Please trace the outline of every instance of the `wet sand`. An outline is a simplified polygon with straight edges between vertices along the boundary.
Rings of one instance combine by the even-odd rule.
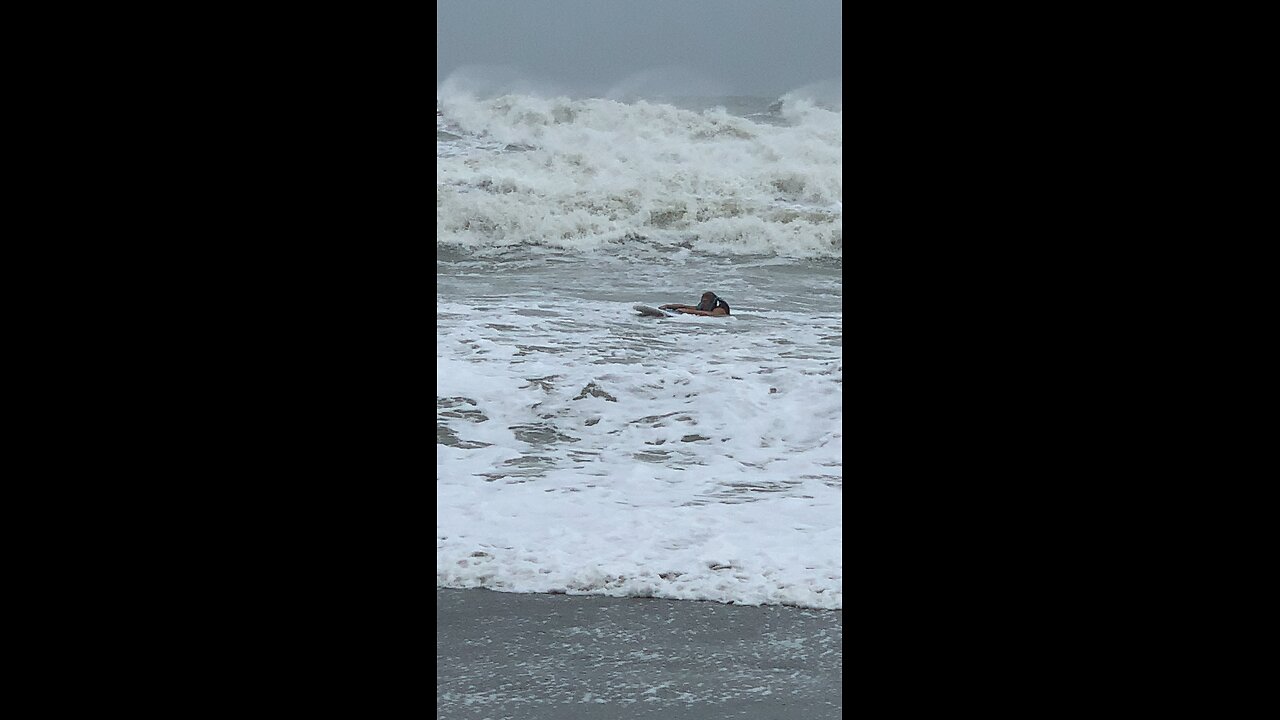
[[[752,607],[703,602],[437,589],[437,719],[446,720],[481,718],[521,720],[610,720],[628,718],[783,720],[793,718],[820,720],[841,717],[842,611],[823,611],[774,606]]]

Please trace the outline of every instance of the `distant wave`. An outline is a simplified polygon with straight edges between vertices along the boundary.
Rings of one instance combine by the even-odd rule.
[[[842,110],[819,93],[797,91],[780,98],[766,120],[756,121],[733,114],[712,102],[700,110],[659,102],[508,95],[487,99],[448,93],[437,96],[437,244],[477,251],[517,246],[542,246],[585,252],[636,246],[677,246],[723,253],[837,258],[842,256]]]

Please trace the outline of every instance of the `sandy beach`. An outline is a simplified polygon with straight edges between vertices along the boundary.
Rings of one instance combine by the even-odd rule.
[[[441,720],[480,718],[527,720],[655,718],[701,720],[748,718],[758,720],[801,718],[818,720],[842,717],[842,611],[812,610],[778,606],[739,606],[706,602],[437,589],[437,717]]]

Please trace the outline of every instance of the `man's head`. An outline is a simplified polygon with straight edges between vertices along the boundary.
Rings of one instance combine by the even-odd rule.
[[[716,303],[717,297],[712,291],[705,291],[701,297],[701,301],[696,309],[707,311],[714,309]]]

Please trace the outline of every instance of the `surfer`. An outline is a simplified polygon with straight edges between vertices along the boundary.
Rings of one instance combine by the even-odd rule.
[[[730,315],[730,308],[727,302],[720,298],[715,293],[707,291],[702,294],[700,303],[696,306],[692,306],[675,303],[659,306],[664,310],[670,309],[682,313],[706,316],[721,316]]]

